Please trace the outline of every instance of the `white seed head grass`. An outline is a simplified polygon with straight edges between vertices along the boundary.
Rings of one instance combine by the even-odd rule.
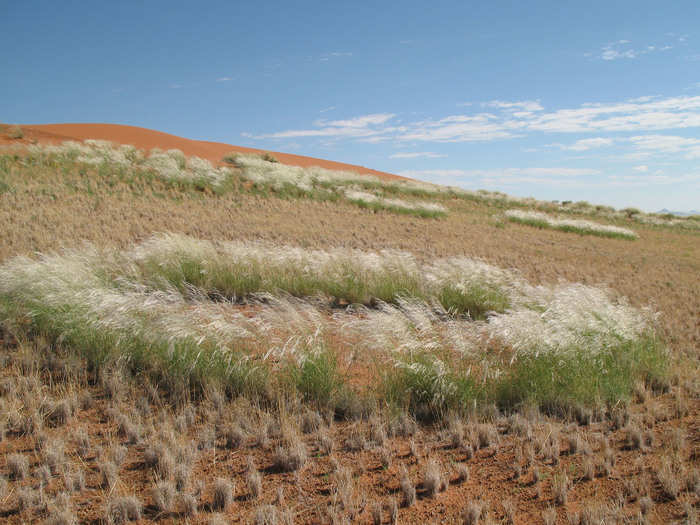
[[[275,364],[289,358],[302,362],[306,355],[328,346],[338,349],[340,355],[361,351],[398,366],[428,366],[405,358],[428,352],[435,356],[430,377],[443,378],[441,356],[444,352],[473,360],[481,366],[492,357],[486,353],[489,340],[498,339],[513,350],[513,356],[546,352],[566,353],[583,349],[594,355],[613,345],[641,337],[655,324],[653,311],[634,308],[606,290],[576,283],[533,287],[514,273],[466,258],[441,260],[422,266],[412,255],[392,252],[368,253],[341,249],[324,251],[249,243],[215,243],[170,234],[155,237],[125,252],[99,250],[89,245],[55,254],[13,258],[0,266],[0,298],[33,319],[49,310],[48,321],[58,330],[70,331],[82,326],[113,336],[117,347],[128,337],[166,348],[172,359],[183,341],[202,349],[189,356],[189,368],[206,367],[224,361],[233,367],[253,354]],[[409,275],[427,296],[398,296],[393,304],[379,301],[372,307],[355,306],[330,314],[312,298],[293,297],[274,289],[250,295],[247,310],[226,299],[213,301],[205,290],[192,286],[182,291],[166,283],[159,287],[141,274],[139,264],[148,259],[169,262],[181,252],[191,257],[218,264],[259,265],[268,272],[267,278],[299,268],[316,279],[336,280],[352,275],[376,280],[387,274]],[[429,295],[439,286],[473,282],[500,286],[511,299],[510,307],[501,313],[493,313],[480,322],[449,314]]]
[[[549,227],[557,229],[568,228],[585,232],[609,234],[617,235],[629,238],[637,238],[638,236],[635,232],[630,229],[611,225],[607,225],[585,220],[575,219],[557,218],[541,212],[521,210],[507,210],[505,213],[506,217],[512,220],[526,222],[536,222],[545,224]]]

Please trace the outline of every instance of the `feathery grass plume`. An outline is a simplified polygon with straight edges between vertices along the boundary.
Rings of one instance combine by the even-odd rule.
[[[385,210],[428,218],[437,218],[447,216],[447,209],[440,204],[422,201],[406,201],[401,199],[380,197],[374,194],[349,188],[344,190],[342,194],[348,201],[364,208],[375,210]]]
[[[443,217],[447,211],[443,205],[430,202],[410,202],[399,199],[376,195],[362,190],[371,190],[385,194],[400,193],[411,195],[418,193],[429,196],[426,192],[420,192],[406,184],[402,185],[392,184],[373,176],[328,170],[316,167],[306,168],[281,164],[259,155],[230,154],[224,157],[224,161],[238,168],[237,175],[254,186],[256,190],[264,192],[270,191],[281,196],[314,198],[324,200],[334,200],[341,199],[365,208],[386,210],[401,213],[407,213],[423,217]]]
[[[533,226],[540,228],[548,228],[568,232],[632,240],[636,240],[638,236],[635,232],[627,228],[601,224],[590,221],[556,218],[540,212],[519,210],[508,210],[504,213],[510,221]]]

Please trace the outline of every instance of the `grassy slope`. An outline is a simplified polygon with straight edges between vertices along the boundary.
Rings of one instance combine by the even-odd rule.
[[[518,268],[531,282],[554,282],[562,278],[594,284],[605,283],[629,298],[634,305],[652,304],[662,312],[661,326],[676,356],[687,356],[673,367],[681,382],[696,379],[698,338],[697,321],[700,316],[700,245],[697,234],[634,225],[640,236],[639,242],[575,236],[503,223],[499,209],[480,202],[449,201],[450,215],[440,222],[382,212],[372,213],[344,203],[289,200],[237,192],[220,196],[194,190],[183,191],[158,181],[103,180],[91,173],[70,173],[57,177],[55,173],[37,171],[30,174],[9,167],[0,177],[10,190],[0,194],[0,222],[9,226],[0,230],[0,261],[15,255],[79,244],[85,238],[98,244],[126,246],[161,231],[178,231],[199,237],[215,239],[263,239],[322,248],[338,246],[377,250],[395,248],[413,251],[425,261],[453,255],[479,256],[500,266]],[[460,497],[421,498],[415,507],[401,510],[401,522],[425,522],[435,517],[435,512],[455,514],[463,507],[466,493],[472,498],[485,496],[494,502],[514,496],[526,522],[533,522],[553,500],[539,501],[528,481],[510,480],[515,447],[505,437],[499,453],[489,461],[483,451],[479,460],[489,463],[484,472],[474,468],[471,482],[452,488]],[[637,478],[636,451],[621,452],[614,478],[579,484],[571,490],[569,510],[582,509],[587,501],[614,498],[628,480]],[[397,494],[398,465],[372,473],[377,461],[372,452],[343,453],[338,455],[357,464],[371,465],[359,474],[356,482],[387,499]],[[331,376],[335,363],[322,359],[290,372],[290,380],[303,387],[308,398],[326,397],[337,385],[316,379]],[[222,454],[217,450],[198,472],[203,478],[245,472],[244,454]],[[147,494],[150,482],[134,475],[142,458],[138,446],[130,450],[124,485],[138,493]],[[323,457],[295,483],[310,493],[318,490],[320,476],[330,469]],[[552,475],[580,472],[582,462],[575,456],[563,457],[561,467],[543,467],[546,488]],[[665,522],[682,517],[681,503],[660,500],[652,522]],[[658,468],[669,424],[653,427],[657,437],[654,452],[644,459],[652,469]],[[0,444],[1,451],[30,449],[33,438],[15,437]],[[273,471],[265,474],[265,491],[287,486],[288,478]],[[414,437],[418,447],[441,449],[444,445],[429,432],[426,437]],[[108,490],[88,490],[87,507],[106,500]],[[411,479],[422,479],[422,463],[408,455]],[[99,387],[92,392],[98,397],[97,408],[108,413],[110,404]],[[208,427],[199,422],[185,433],[197,440]],[[625,435],[623,431],[609,435],[614,447],[624,449]],[[465,460],[458,451],[439,452],[447,462]],[[259,466],[267,463],[259,448],[247,448],[245,454],[253,454]],[[92,411],[79,424],[106,425]],[[256,503],[241,497],[237,507],[251,513]],[[397,457],[410,448],[407,440],[394,441]],[[334,430],[339,443],[353,428],[340,427]],[[299,509],[304,521],[313,520],[312,510]],[[659,409],[670,414],[674,407],[662,399]],[[108,439],[96,438],[96,444],[107,448],[114,445]],[[119,435],[119,426],[109,422],[110,435]],[[87,478],[90,488],[97,484],[97,473]],[[518,395],[517,377],[509,394]],[[77,421],[64,428],[75,433]],[[494,503],[496,516],[503,516],[502,509]],[[8,514],[13,523],[23,515]],[[560,509],[560,523],[566,519]],[[98,471],[91,459],[90,469]],[[157,517],[152,511],[146,520]]]

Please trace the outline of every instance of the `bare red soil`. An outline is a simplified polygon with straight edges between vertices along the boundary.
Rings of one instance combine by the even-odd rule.
[[[132,145],[140,149],[149,150],[155,148],[166,149],[179,149],[186,155],[204,158],[216,164],[220,163],[223,156],[230,152],[251,153],[261,153],[265,150],[236,146],[223,143],[194,140],[140,127],[116,124],[88,123],[68,123],[60,124],[19,125],[25,134],[21,141],[0,137],[0,143],[5,142],[15,143],[20,142],[56,143],[68,140],[83,140],[90,139],[107,140],[115,143]],[[359,166],[310,157],[277,152],[271,152],[282,164],[304,167],[317,166],[331,170],[350,171],[362,174],[374,175],[386,179],[404,179],[404,177]]]

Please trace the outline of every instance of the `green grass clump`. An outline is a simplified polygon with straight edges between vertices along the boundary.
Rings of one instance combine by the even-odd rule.
[[[560,415],[569,415],[578,407],[606,406],[631,397],[636,383],[641,380],[652,387],[665,383],[668,363],[666,352],[660,341],[654,335],[647,335],[641,338],[629,341],[623,341],[599,354],[592,354],[585,346],[564,352],[546,351],[519,356],[494,385],[495,400],[503,409],[512,410],[527,404],[535,404],[544,412]]]
[[[452,285],[445,285],[439,291],[437,296],[440,303],[446,310],[460,314],[468,314],[472,319],[479,320],[485,320],[488,312],[505,312],[510,305],[510,300],[505,291],[496,286],[478,283],[469,283],[468,285],[459,287]]]
[[[472,403],[480,394],[473,380],[464,370],[454,369],[448,364],[431,353],[422,352],[396,360],[384,375],[380,389],[381,396],[389,405],[396,406],[406,410],[419,420],[428,422],[443,419],[448,413],[468,410]]]
[[[318,348],[307,352],[301,358],[301,362],[296,366],[292,366],[290,373],[293,384],[306,401],[314,403],[317,407],[334,407],[345,388],[344,380],[338,370],[337,358],[333,352],[326,348]]]
[[[50,306],[40,300],[32,301],[4,296],[0,298],[0,318],[7,320],[29,319],[29,324],[22,324],[27,337],[41,336],[53,344],[59,344],[86,359],[89,369],[97,372],[106,366],[118,362],[137,375],[144,375],[171,393],[179,396],[203,392],[207,385],[215,384],[222,387],[232,395],[246,395],[253,398],[264,398],[268,391],[268,373],[265,365],[255,364],[243,353],[227,351],[208,341],[197,341],[193,337],[167,338],[158,333],[145,317],[141,326],[135,325],[127,331],[106,328],[87,308],[77,302]]]

